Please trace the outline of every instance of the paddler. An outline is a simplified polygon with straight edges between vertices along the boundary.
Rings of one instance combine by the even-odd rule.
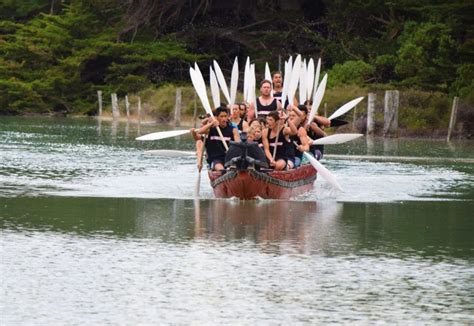
[[[244,132],[246,132],[249,126],[247,122],[241,116],[241,104],[233,104],[232,106],[230,119],[229,120],[231,125],[234,127],[238,129],[239,133]]]
[[[324,117],[316,115],[313,120],[307,126],[307,133],[311,140],[315,140],[327,136],[327,135],[323,129],[330,126],[330,120]],[[324,151],[324,145],[311,145],[310,148],[309,153],[313,155],[318,161],[323,157]],[[311,99],[304,102],[307,110],[311,110],[312,103]],[[306,121],[307,111],[304,116],[304,120]]]
[[[269,113],[275,111],[280,111],[282,107],[280,102],[275,98],[271,95],[272,89],[271,82],[268,80],[263,80],[260,84],[260,96],[256,99],[256,103],[250,103],[249,107],[248,116],[248,120],[250,121],[255,118],[255,107],[256,105],[258,117],[256,118],[266,118]]]
[[[302,161],[303,152],[309,151],[310,147],[310,143],[308,137],[305,126],[307,112],[307,108],[303,105],[299,105],[298,107],[293,109],[293,107],[289,106],[289,120],[295,125],[297,129],[297,133],[289,136],[290,143],[290,147],[289,153],[293,153],[292,157],[289,154],[289,168],[296,168],[300,166]]]
[[[291,121],[288,122],[288,126],[286,126],[282,123],[286,117],[282,111],[282,118],[278,111],[273,111],[267,114],[267,129],[263,130],[262,135],[262,141],[266,158],[272,167],[276,170],[283,170],[287,168],[288,152],[288,147],[289,143],[286,139],[289,135],[297,133],[297,129]],[[275,158],[272,156],[276,146]]]
[[[236,141],[240,141],[240,138],[238,130],[230,125],[228,117],[228,108],[221,106],[215,110],[214,116],[216,117],[210,119],[208,123],[199,129],[198,133],[207,135],[205,144],[207,156],[207,161],[209,165],[209,168],[217,171],[221,171],[225,169],[224,165],[225,161],[226,150],[223,144],[217,128],[218,126],[222,133],[224,139],[228,146],[229,146],[231,140]]]
[[[273,95],[274,99],[275,97],[281,104],[281,100],[283,88],[283,82],[282,73],[279,71],[275,71],[272,75]]]

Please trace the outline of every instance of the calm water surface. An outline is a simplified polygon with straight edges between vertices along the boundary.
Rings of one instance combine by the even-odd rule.
[[[81,119],[1,118],[0,122],[0,269],[1,281],[0,320],[2,324],[132,324],[181,323],[232,324],[389,322],[394,323],[474,323],[474,166],[467,159],[474,159],[474,143],[433,141],[362,139],[352,143],[327,148],[328,154],[339,154],[460,158],[456,163],[424,159],[419,162],[388,162],[327,159],[323,162],[337,177],[346,192],[336,194],[323,179],[317,179],[314,191],[289,201],[240,201],[214,199],[205,172],[199,181],[193,157],[167,157],[144,153],[151,148],[192,150],[194,145],[189,136],[148,143],[134,141],[136,135],[156,131],[160,127]],[[200,186],[198,200],[195,195],[197,182]]]

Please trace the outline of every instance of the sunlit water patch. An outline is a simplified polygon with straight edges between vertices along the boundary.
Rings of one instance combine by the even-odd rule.
[[[64,125],[60,123],[28,123],[22,120],[22,124],[12,124],[0,130],[0,195],[5,196],[29,195],[34,196],[48,195],[147,198],[194,198],[198,175],[193,156],[171,157],[146,153],[146,149],[160,147],[193,149],[193,141],[183,136],[158,142],[139,142],[134,140],[136,126],[123,130],[123,126],[105,123],[98,128],[97,122],[61,120]],[[336,193],[321,176],[316,182],[314,190],[297,198],[297,200],[323,200],[377,202],[436,199],[440,200],[473,199],[473,167],[465,169],[448,163],[432,163],[377,162],[350,160],[327,159],[322,161],[336,176],[345,191]],[[414,147],[417,155],[421,154],[419,145],[414,146],[412,142],[402,142],[393,149],[394,140],[390,140],[391,153],[406,155]],[[204,168],[199,184],[199,197],[212,199],[212,190]],[[367,144],[360,141],[347,148],[350,153],[363,150]],[[441,154],[447,151],[437,150]]]

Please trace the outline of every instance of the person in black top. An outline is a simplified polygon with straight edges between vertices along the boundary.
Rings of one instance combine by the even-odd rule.
[[[282,75],[280,71],[274,71],[272,77],[273,93],[273,97],[277,99],[281,103],[282,92],[283,88],[283,82]]]
[[[221,138],[216,127],[219,127],[222,133],[224,140],[227,144],[229,146],[231,140],[236,141],[240,141],[240,137],[237,129],[232,127],[229,123],[228,118],[228,111],[226,107],[220,106],[215,111],[215,118],[211,118],[209,122],[199,129],[199,134],[207,134],[206,144],[205,142],[207,157],[207,161],[211,169],[219,171],[225,169],[224,167],[226,151]]]
[[[287,166],[288,154],[288,142],[286,139],[289,135],[298,133],[294,124],[290,121],[288,122],[288,126],[283,125],[278,112],[274,111],[268,114],[267,119],[268,128],[262,132],[262,140],[265,154],[271,166],[275,168],[275,170],[284,170]],[[273,153],[276,146],[276,154],[274,159],[273,157]]]
[[[260,85],[260,91],[261,95],[257,98],[255,103],[250,103],[249,108],[248,117],[249,121],[255,118],[255,109],[257,109],[257,118],[265,118],[270,112],[275,111],[281,111],[281,103],[274,98],[271,93],[272,89],[270,80],[263,80]]]
[[[232,126],[238,129],[239,133],[244,132],[246,132],[248,128],[248,123],[242,118],[240,114],[241,110],[240,111],[241,105],[239,104],[234,104],[233,106],[232,104],[231,115],[229,121]]]

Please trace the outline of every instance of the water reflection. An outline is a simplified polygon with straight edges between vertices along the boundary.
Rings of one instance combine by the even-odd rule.
[[[0,228],[21,232],[30,231],[70,233],[88,237],[102,236],[107,237],[152,239],[172,243],[187,243],[203,241],[213,243],[240,243],[253,246],[261,251],[280,255],[290,253],[309,255],[346,255],[356,254],[371,255],[467,257],[474,257],[474,241],[472,237],[474,222],[466,212],[473,211],[473,202],[416,202],[400,204],[354,203],[282,201],[246,201],[208,200],[156,200],[136,199],[40,197],[36,198],[0,198]]]

